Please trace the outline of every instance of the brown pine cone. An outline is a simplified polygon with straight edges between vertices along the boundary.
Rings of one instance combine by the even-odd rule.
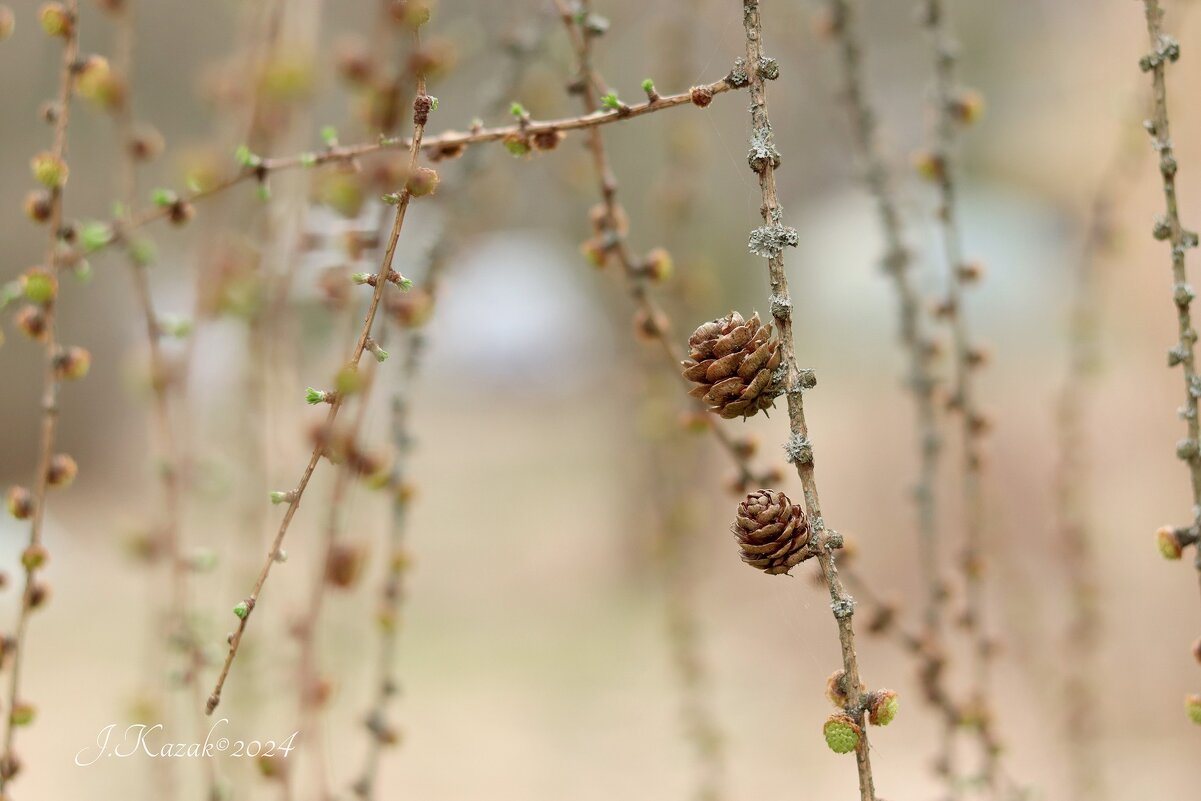
[[[698,384],[689,394],[702,400],[710,410],[723,418],[748,417],[772,406],[781,389],[777,373],[781,360],[779,339],[773,335],[771,325],[762,324],[757,313],[745,322],[739,312],[732,312],[726,317],[700,325],[689,339],[690,358],[682,363],[684,378]]]
[[[794,566],[817,554],[808,546],[810,537],[807,519],[801,506],[793,504],[784,493],[762,489],[748,495],[738,508],[736,520],[730,528],[739,540],[742,561],[769,574],[787,573]]]

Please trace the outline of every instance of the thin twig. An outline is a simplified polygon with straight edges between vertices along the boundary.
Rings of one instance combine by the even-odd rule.
[[[769,282],[771,287],[771,312],[780,337],[780,349],[786,370],[785,387],[791,436],[786,447],[802,484],[806,509],[821,571],[829,591],[831,606],[838,628],[847,695],[846,710],[862,732],[855,749],[861,801],[876,801],[867,735],[853,622],[855,602],[846,591],[835,564],[834,553],[837,539],[824,523],[816,481],[812,449],[803,403],[803,392],[806,385],[812,385],[811,373],[803,380],[795,355],[792,328],[792,303],[784,267],[783,248],[796,242],[796,231],[783,225],[775,178],[779,158],[768,113],[766,80],[778,76],[778,65],[764,54],[763,27],[758,0],[743,0],[743,19],[746,35],[746,70],[751,98],[752,147],[749,162],[758,176],[762,199],[761,212],[765,227],[751,236],[758,253],[766,255]]]
[[[945,687],[944,657],[942,650],[944,605],[949,594],[942,572],[942,550],[937,517],[937,482],[942,440],[936,400],[937,377],[933,368],[935,344],[929,335],[923,300],[912,276],[913,256],[905,241],[900,207],[877,130],[877,115],[868,96],[863,69],[863,46],[857,26],[855,0],[830,0],[831,31],[837,42],[842,69],[844,98],[848,106],[853,143],[861,163],[862,177],[874,201],[885,248],[881,262],[894,284],[900,322],[900,339],[908,359],[907,387],[914,397],[919,471],[913,491],[917,509],[918,559],[925,589],[922,638],[904,634],[902,638],[918,661],[924,698],[942,712],[945,729],[936,763],[940,772],[953,782],[954,733],[959,721],[958,709]]]
[[[52,300],[44,305],[44,375],[40,439],[32,499],[32,512],[27,554],[43,547],[42,542],[51,464],[58,432],[61,346],[57,338],[55,306]],[[3,750],[0,756],[0,796],[5,793],[20,764],[14,750],[16,719],[14,708],[20,701],[21,677],[27,643],[27,627],[37,597],[43,591],[36,579],[42,559],[23,558],[24,576],[22,598],[14,635],[15,648],[5,705]],[[67,0],[65,5],[66,23],[63,39],[52,148],[53,159],[65,166],[68,126],[75,80],[75,66],[78,55],[78,0]],[[62,180],[51,189],[50,212],[47,222],[49,237],[44,267],[56,281],[60,272],[58,249],[63,217]]]
[[[411,410],[422,372],[428,339],[426,328],[430,318],[416,320],[405,337],[400,379],[391,401],[391,438],[395,452],[389,484],[393,490],[390,522],[384,559],[386,570],[379,594],[379,631],[377,665],[369,707],[363,719],[368,739],[362,767],[352,786],[353,792],[362,799],[374,799],[384,749],[395,742],[395,731],[388,719],[391,700],[395,697],[400,683],[397,665],[402,604],[405,598],[405,580],[409,566],[407,547],[413,493],[408,473],[415,444],[412,432]],[[421,282],[429,304],[436,308],[443,272],[448,267],[454,244],[451,240],[451,227],[441,232],[429,255],[428,266]],[[499,82],[499,92],[490,105],[496,108],[505,102],[519,82],[528,51],[518,46],[512,49],[511,69],[506,79]],[[485,164],[478,151],[472,151],[459,175],[459,185],[468,188]]]
[[[691,103],[692,97],[690,91],[678,94],[662,96],[618,110],[600,110],[579,116],[547,121],[525,121],[510,125],[476,129],[466,132],[451,131],[422,139],[418,144],[420,150],[437,152],[469,147],[476,144],[504,141],[514,136],[527,138],[542,134],[580,130],[587,130]],[[261,181],[273,172],[350,161],[379,152],[412,149],[413,140],[406,138],[383,138],[374,142],[333,147],[314,152],[279,158],[264,158],[256,165],[220,180],[210,186],[179,195],[186,203],[198,202],[247,181]],[[168,216],[170,209],[154,207],[131,215],[130,227],[135,229]],[[715,96],[734,88],[724,79],[703,86]]]
[[[189,575],[191,568],[184,554],[182,541],[183,511],[182,463],[174,430],[171,395],[173,372],[164,356],[161,344],[164,331],[154,307],[146,266],[136,255],[129,240],[122,238],[136,303],[142,319],[146,337],[148,376],[153,397],[152,410],[157,448],[157,469],[163,500],[162,521],[155,531],[163,543],[170,589],[165,628],[166,641],[179,647],[187,663],[182,675],[183,686],[192,692],[197,711],[203,698],[197,677],[205,659],[189,614]],[[117,134],[120,204],[126,215],[133,206],[137,192],[137,158],[134,146],[133,74],[135,38],[133,0],[127,0],[114,8],[115,22],[114,65],[124,88],[124,97],[113,111]],[[216,786],[216,772],[211,760],[205,760],[205,774],[210,790]]]
[[[318,441],[295,488],[287,493],[287,509],[250,594],[238,608],[241,613],[238,628],[230,637],[229,650],[213,690],[207,702],[206,711],[210,715],[219,703],[222,690],[259,596],[273,565],[281,556],[281,546],[311,477],[324,452],[325,444]],[[396,248],[412,196],[407,186],[399,192],[396,214],[380,269],[376,276],[375,287],[358,340],[353,348],[348,364],[350,369],[356,370],[371,337],[372,327],[391,273]],[[417,77],[417,96],[414,102],[414,122],[408,161],[410,174],[416,166],[426,122],[432,103],[426,94],[424,76]],[[344,395],[335,393],[324,422],[324,430],[331,431],[345,400]]]
[[[668,652],[680,708],[678,727],[691,757],[695,773],[693,797],[696,801],[723,801],[727,796],[728,755],[725,732],[712,694],[713,672],[704,647],[704,617],[697,601],[701,594],[695,569],[697,549],[704,541],[691,535],[698,529],[689,512],[699,504],[700,485],[690,479],[696,471],[696,444],[681,442],[678,431],[675,436],[649,445],[648,453],[650,476],[655,483],[649,495],[656,509],[659,533],[656,564],[663,584]],[[666,195],[662,200],[662,232],[667,249],[684,265],[694,262],[689,227],[697,224],[695,204],[705,160],[696,149],[672,146],[694,126],[692,120],[679,114],[667,120],[658,189]],[[694,15],[668,13],[658,34],[662,40],[657,71],[669,85],[680,85],[698,72],[695,56],[696,25]],[[676,299],[683,295],[676,286]]]
[[[954,157],[956,127],[962,119],[963,97],[956,78],[957,50],[943,0],[926,0],[922,10],[922,21],[929,35],[934,61],[933,103],[934,123],[929,157],[939,197],[938,219],[946,265],[946,299],[942,308],[950,323],[953,355],[953,388],[949,406],[959,414],[961,430],[964,549],[962,559],[965,600],[962,622],[970,644],[971,660],[969,667],[971,717],[980,723],[977,729],[981,736],[983,780],[994,787],[999,753],[992,730],[992,711],[988,702],[991,657],[994,651],[985,627],[985,567],[983,469],[983,441],[989,424],[980,407],[973,380],[982,362],[982,351],[973,343],[968,323],[964,289],[976,276],[964,259],[957,203]]]
[[[664,356],[664,362],[676,374],[683,355],[671,333],[669,318],[651,290],[652,275],[642,260],[631,252],[621,221],[625,216],[617,199],[618,183],[609,162],[602,135],[595,123],[616,112],[599,112],[598,88],[605,84],[591,62],[591,42],[594,34],[585,30],[567,0],[555,0],[556,7],[572,41],[577,59],[578,78],[573,87],[580,97],[585,114],[574,119],[578,121],[593,121],[589,128],[587,141],[604,209],[603,219],[598,222],[602,232],[604,256],[616,258],[641,321],[639,331],[658,345]],[[763,478],[754,472],[735,438],[719,426],[712,424],[709,428],[722,447],[734,460],[738,470],[736,481],[739,486],[750,486]],[[676,105],[693,102],[693,90],[682,94],[651,99],[640,106],[630,106],[629,116],[639,109],[660,108],[664,102]],[[714,94],[737,88],[728,77],[700,88]],[[585,18],[589,12],[590,2],[583,3]]]
[[[1068,314],[1068,365],[1056,404],[1056,418],[1058,462],[1055,477],[1056,523],[1061,562],[1065,573],[1069,618],[1065,633],[1068,648],[1075,658],[1062,677],[1063,732],[1068,745],[1069,796],[1077,801],[1098,801],[1106,796],[1099,744],[1103,726],[1099,716],[1101,689],[1092,671],[1078,669],[1078,664],[1094,664],[1101,639],[1101,617],[1095,524],[1089,492],[1092,458],[1086,414],[1096,393],[1100,359],[1098,335],[1101,323],[1104,256],[1112,248],[1114,233],[1113,213],[1141,165],[1143,151],[1132,130],[1123,131],[1095,188],[1084,219],[1084,237],[1071,274],[1071,302]],[[1139,119],[1147,99],[1139,92],[1137,103]],[[1123,126],[1135,116],[1123,115]]]
[[[1178,166],[1170,131],[1165,72],[1168,65],[1179,59],[1180,45],[1164,32],[1162,25],[1163,13],[1158,0],[1144,0],[1145,20],[1151,51],[1140,60],[1140,68],[1152,76],[1152,117],[1144,123],[1157,153],[1166,211],[1156,219],[1153,230],[1156,239],[1166,240],[1170,246],[1174,301],[1178,326],[1178,341],[1169,352],[1169,366],[1181,366],[1185,401],[1179,412],[1186,422],[1187,438],[1177,444],[1177,454],[1188,466],[1192,490],[1193,518],[1189,527],[1179,528],[1166,527],[1159,532],[1161,548],[1166,556],[1179,558],[1185,545],[1196,545],[1201,534],[1201,413],[1198,398],[1201,394],[1201,378],[1198,374],[1195,356],[1197,334],[1191,319],[1191,304],[1196,294],[1188,283],[1185,253],[1198,245],[1198,234],[1184,227],[1180,218],[1176,186]],[[1195,547],[1195,563],[1201,588],[1201,547]]]

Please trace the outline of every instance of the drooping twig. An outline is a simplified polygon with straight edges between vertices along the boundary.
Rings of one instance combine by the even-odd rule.
[[[958,725],[958,711],[946,688],[942,642],[943,608],[948,595],[942,568],[942,550],[938,528],[937,484],[941,447],[940,424],[936,399],[937,377],[934,370],[935,343],[931,337],[921,295],[914,281],[912,254],[905,241],[903,220],[886,158],[878,136],[876,112],[865,85],[862,41],[858,29],[856,0],[830,0],[830,32],[836,41],[840,58],[844,97],[850,118],[852,139],[866,186],[873,199],[885,247],[881,263],[894,285],[900,321],[900,339],[908,360],[907,386],[914,398],[919,465],[918,478],[913,490],[917,509],[918,559],[925,589],[922,617],[923,634],[912,651],[918,662],[924,698],[942,711],[945,727],[937,763],[939,770],[953,782],[954,732]]]
[[[1058,456],[1055,477],[1056,524],[1060,561],[1064,568],[1069,614],[1065,636],[1070,651],[1081,664],[1094,663],[1101,639],[1101,621],[1096,533],[1089,490],[1093,457],[1088,436],[1087,412],[1095,395],[1100,361],[1099,333],[1101,322],[1105,256],[1112,248],[1115,234],[1113,214],[1141,165],[1143,151],[1132,130],[1123,130],[1091,197],[1083,222],[1083,240],[1071,272],[1071,300],[1068,316],[1068,365],[1056,404],[1056,445]],[[1077,801],[1098,801],[1106,796],[1099,744],[1103,729],[1099,714],[1101,690],[1093,673],[1071,665],[1063,672],[1063,734],[1068,746],[1069,796]],[[1146,100],[1140,93],[1137,100],[1139,118]],[[1123,115],[1124,123],[1135,116]]]
[[[651,290],[656,273],[649,259],[636,256],[629,247],[624,221],[625,215],[617,199],[617,180],[611,168],[601,133],[594,123],[588,126],[588,145],[602,201],[601,212],[593,222],[597,232],[597,258],[603,262],[612,257],[618,264],[637,312],[637,324],[640,334],[658,345],[671,369],[677,371],[683,355],[671,334],[669,318]],[[571,38],[577,59],[578,75],[571,89],[579,94],[585,114],[575,119],[582,121],[605,119],[605,112],[596,111],[600,106],[599,88],[604,88],[604,82],[592,63],[592,40],[598,34],[587,25],[591,13],[589,1],[584,3],[579,14],[564,0],[555,0],[556,7]],[[721,81],[695,88],[679,95],[659,97],[650,86],[647,103],[628,107],[631,115],[638,109],[658,108],[664,102],[678,105],[738,87],[728,76]],[[753,471],[738,442],[719,426],[708,426],[719,443],[734,459],[738,469],[737,482],[739,486],[751,486],[763,478]],[[621,115],[622,111],[609,112]]]
[[[680,708],[678,726],[695,768],[693,799],[697,801],[721,801],[727,797],[728,755],[725,732],[712,695],[712,667],[706,655],[704,617],[697,600],[704,594],[696,578],[696,556],[705,539],[697,536],[703,530],[689,512],[697,506],[701,489],[695,480],[697,443],[685,442],[678,431],[647,445],[649,477],[655,482],[649,495],[657,513],[656,566],[662,579],[665,605],[667,647]],[[699,223],[696,207],[701,169],[705,161],[698,147],[677,147],[678,142],[689,135],[693,126],[691,119],[678,114],[667,121],[658,186],[663,242],[679,264],[692,265],[695,255],[690,228]],[[657,75],[670,85],[681,85],[697,72],[694,16],[669,12],[658,33],[662,44]],[[687,295],[677,283],[672,300],[687,308]],[[754,444],[748,440],[744,455]]]
[[[956,76],[957,48],[943,0],[924,0],[920,18],[928,33],[934,61],[934,73],[932,98],[934,119],[927,172],[937,186],[939,204],[937,214],[946,266],[946,295],[940,310],[949,320],[952,339],[953,384],[949,407],[958,414],[960,423],[964,545],[961,563],[965,597],[962,621],[970,646],[971,660],[969,664],[970,701],[964,712],[972,721],[982,743],[982,777],[987,785],[996,786],[998,749],[992,729],[992,713],[988,700],[990,666],[993,649],[985,625],[985,533],[984,529],[983,444],[989,423],[979,404],[974,378],[984,359],[984,351],[975,344],[969,330],[964,289],[979,278],[979,270],[965,261],[959,216],[954,155],[957,126],[976,114],[976,100],[959,87]]]
[[[790,434],[786,450],[802,483],[805,505],[821,571],[827,586],[839,635],[847,697],[845,709],[862,732],[855,747],[861,801],[875,801],[876,797],[868,743],[853,622],[855,603],[843,585],[834,558],[838,537],[825,526],[815,474],[814,457],[804,410],[803,392],[815,383],[812,372],[799,370],[795,354],[792,330],[793,301],[789,291],[783,256],[784,247],[796,244],[797,231],[784,225],[774,174],[780,159],[768,113],[766,81],[777,78],[779,69],[775,61],[765,56],[759,0],[743,0],[742,14],[746,36],[745,70],[751,97],[751,147],[748,162],[757,174],[762,196],[761,214],[765,225],[751,234],[751,249],[766,258],[771,293],[770,308],[781,341]]]
[[[221,693],[256,603],[273,565],[281,556],[280,549],[310,479],[324,452],[325,444],[318,441],[296,486],[283,495],[282,500],[287,503],[287,507],[266,559],[249,596],[235,608],[239,618],[239,626],[230,637],[229,650],[206,707],[210,715],[220,701]],[[395,216],[380,269],[375,278],[375,288],[358,338],[348,362],[348,369],[356,369],[371,339],[372,327],[386,288],[391,282],[392,268],[395,252],[412,194],[407,184],[397,195]],[[410,141],[408,165],[410,174],[415,170],[425,127],[432,107],[432,100],[425,93],[424,77],[419,75],[417,81],[417,94],[414,104],[413,134]],[[331,431],[345,400],[344,394],[334,393],[328,400],[330,407],[324,422],[324,430]]]
[[[905,241],[903,220],[888,165],[877,131],[877,114],[870,101],[863,76],[862,47],[855,17],[856,0],[832,0],[831,8],[836,20],[833,24],[841,58],[844,95],[850,117],[853,142],[861,163],[862,177],[874,201],[885,248],[880,262],[894,283],[900,323],[900,338],[908,360],[907,386],[914,396],[920,469],[914,495],[918,511],[919,555],[926,593],[923,620],[931,636],[938,637],[946,591],[940,567],[941,555],[937,522],[936,485],[940,440],[935,391],[938,380],[933,367],[934,343],[929,334],[922,299],[914,280],[912,255]]]
[[[49,299],[42,303],[42,329],[39,337],[44,344],[44,373],[39,446],[31,499],[27,503],[30,528],[27,546],[22,556],[24,570],[23,589],[13,639],[15,647],[4,706],[4,724],[3,749],[0,753],[0,796],[7,793],[9,784],[21,765],[14,749],[16,728],[22,717],[32,718],[32,708],[24,716],[18,711],[25,703],[20,694],[29,620],[33,609],[45,601],[46,587],[38,581],[38,574],[46,559],[43,537],[47,499],[59,423],[59,399],[61,384],[70,367],[65,360],[73,355],[58,342],[54,298],[51,290]],[[35,175],[49,190],[49,209],[46,218],[49,235],[44,266],[51,284],[56,285],[61,267],[59,249],[63,218],[63,186],[67,177],[66,157],[68,126],[75,83],[79,27],[78,0],[68,0],[64,5],[48,4],[42,11],[42,24],[46,32],[63,38],[57,98],[53,108],[54,130],[51,150],[36,157],[33,164]],[[46,20],[47,9],[59,17],[53,20]]]
[[[1180,366],[1183,377],[1185,401],[1179,412],[1186,422],[1187,438],[1177,443],[1177,456],[1188,465],[1192,491],[1193,517],[1190,525],[1178,527],[1164,526],[1158,533],[1160,550],[1166,558],[1179,559],[1185,546],[1193,545],[1196,552],[1194,562],[1201,587],[1201,547],[1196,547],[1201,534],[1201,408],[1198,401],[1201,391],[1201,378],[1198,374],[1195,353],[1197,334],[1191,319],[1191,306],[1196,294],[1188,282],[1185,253],[1198,245],[1198,234],[1184,227],[1180,217],[1176,183],[1179,168],[1171,136],[1167,97],[1166,76],[1167,65],[1176,61],[1180,54],[1179,44],[1163,31],[1163,13],[1158,0],[1144,0],[1145,20],[1151,51],[1140,60],[1140,68],[1152,76],[1152,117],[1144,123],[1157,154],[1165,205],[1164,214],[1156,218],[1153,228],[1154,238],[1167,241],[1170,246],[1174,301],[1178,326],[1178,341],[1169,352],[1168,366]],[[1187,701],[1189,714],[1196,722],[1201,716],[1201,698],[1191,695]]]
[[[414,398],[420,382],[428,340],[426,330],[431,314],[419,312],[411,316],[404,336],[400,379],[391,401],[391,438],[395,453],[389,483],[393,490],[390,521],[384,558],[385,572],[378,599],[379,642],[371,700],[363,721],[367,734],[367,744],[362,767],[351,788],[358,797],[369,800],[374,798],[384,749],[397,741],[396,730],[389,721],[390,706],[400,687],[397,664],[400,642],[401,610],[406,590],[405,583],[410,561],[407,546],[414,493],[409,471],[415,444],[411,417]],[[426,308],[436,308],[443,274],[449,263],[455,244],[451,239],[451,228],[445,228],[429,253],[427,270],[421,280]],[[512,95],[523,72],[528,50],[517,43],[510,50],[510,67],[506,78],[498,83],[498,94],[489,105],[497,109]],[[469,187],[486,164],[479,152],[469,152],[458,180],[460,186]]]
[[[196,716],[203,698],[197,675],[206,661],[189,612],[189,574],[192,569],[183,549],[183,461],[180,455],[173,417],[172,389],[175,373],[164,354],[161,342],[167,331],[154,306],[146,264],[131,241],[121,236],[123,220],[119,220],[116,231],[123,247],[146,339],[148,376],[152,397],[152,412],[158,476],[162,495],[161,521],[154,528],[157,543],[161,543],[169,592],[165,620],[165,639],[169,646],[179,650],[186,663],[180,673],[183,687],[191,692]],[[133,0],[111,6],[115,26],[114,67],[121,90],[113,114],[117,136],[119,205],[124,215],[133,208],[137,195],[139,158],[146,154],[134,126],[134,65],[135,31]],[[210,792],[216,787],[216,771],[212,760],[205,760],[205,772]],[[176,206],[176,215],[187,215],[186,207]]]

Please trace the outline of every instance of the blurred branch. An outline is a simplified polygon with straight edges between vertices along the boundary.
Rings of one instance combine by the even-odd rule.
[[[539,148],[539,141],[554,139],[568,131],[587,130],[691,103],[695,95],[692,91],[674,95],[656,96],[641,103],[597,110],[575,117],[546,121],[523,118],[516,124],[489,128],[477,127],[468,132],[450,131],[416,142],[419,150],[430,151],[432,157],[445,157],[458,154],[471,145],[501,141],[520,153]],[[200,201],[247,181],[264,181],[272,172],[354,161],[358,158],[380,152],[412,149],[414,142],[410,139],[384,137],[375,142],[329,147],[322,150],[282,158],[263,158],[248,152],[244,153],[244,166],[242,170],[209,186],[181,195],[181,202],[188,204]],[[132,215],[127,228],[131,230],[170,216],[171,206],[146,209]],[[697,88],[710,98],[736,88],[724,79]]]
[[[967,263],[963,254],[961,226],[959,220],[954,152],[957,126],[972,122],[979,115],[981,102],[977,94],[959,87],[956,75],[958,44],[954,40],[944,0],[925,0],[921,8],[921,22],[928,32],[934,64],[933,112],[935,121],[925,170],[937,185],[939,204],[937,215],[946,265],[946,295],[939,312],[948,319],[952,337],[954,377],[950,408],[960,417],[962,457],[961,468],[965,541],[962,561],[965,601],[962,623],[971,648],[969,704],[961,713],[978,722],[976,729],[982,746],[982,774],[985,784],[995,789],[1000,748],[992,729],[989,670],[994,650],[984,626],[986,557],[984,541],[983,442],[990,423],[978,403],[974,383],[976,373],[986,360],[986,351],[974,344],[969,328],[964,290],[981,278],[979,267]]]
[[[393,490],[384,577],[379,594],[377,619],[379,626],[377,670],[368,711],[363,720],[369,738],[362,767],[353,785],[354,794],[363,799],[374,799],[384,748],[396,743],[400,737],[388,718],[390,704],[400,685],[397,661],[401,623],[401,609],[405,599],[405,580],[410,563],[406,546],[411,522],[411,507],[415,492],[409,477],[410,462],[415,445],[411,418],[414,399],[422,377],[427,339],[426,329],[432,314],[415,314],[404,339],[400,381],[393,393],[391,405],[391,437],[395,453],[390,479]],[[436,309],[443,272],[448,266],[455,246],[454,227],[447,226],[441,232],[429,255],[428,266],[421,282],[427,297],[417,303]],[[496,96],[487,105],[497,109],[518,86],[531,50],[516,44],[508,50],[511,56],[507,77],[498,83]],[[459,185],[468,188],[486,167],[479,151],[472,151],[460,175]],[[451,205],[464,202],[457,197]]]
[[[49,556],[42,541],[53,462],[62,457],[69,461],[72,479],[75,467],[71,458],[54,455],[59,423],[59,396],[63,379],[85,375],[91,356],[78,348],[64,349],[57,339],[55,302],[60,271],[60,238],[63,228],[63,188],[68,176],[66,157],[71,105],[77,73],[79,22],[77,0],[68,0],[65,4],[47,3],[39,11],[42,28],[48,34],[62,39],[57,100],[52,109],[53,129],[52,149],[34,156],[32,165],[35,177],[49,190],[46,224],[49,232],[43,272],[33,284],[28,272],[23,293],[39,307],[28,306],[41,320],[37,338],[44,343],[44,370],[40,440],[32,493],[17,487],[9,491],[9,509],[20,518],[31,520],[28,542],[21,559],[24,570],[23,590],[13,638],[13,653],[4,713],[3,751],[0,755],[0,797],[7,794],[9,784],[20,768],[20,761],[14,750],[16,725],[32,721],[34,708],[21,698],[21,680],[27,642],[27,630],[32,610],[44,603],[50,590],[38,580],[38,572]],[[55,484],[70,483],[64,473]],[[23,497],[14,505],[14,490]]]
[[[182,672],[183,687],[193,692],[193,709],[197,714],[203,698],[197,677],[206,660],[190,615],[189,582],[190,564],[183,552],[183,464],[174,430],[171,391],[175,375],[163,352],[161,339],[169,333],[154,308],[146,264],[126,240],[123,246],[134,292],[134,299],[141,317],[146,338],[148,375],[152,396],[153,435],[157,442],[157,464],[154,473],[158,476],[163,503],[161,524],[155,527],[155,537],[161,539],[167,564],[167,581],[169,589],[164,637],[169,648],[178,648],[187,662]],[[119,85],[123,87],[112,113],[116,133],[119,197],[119,207],[126,215],[137,199],[139,149],[134,124],[134,52],[136,39],[133,0],[107,7],[114,18],[114,66]],[[217,771],[211,760],[205,760],[204,768],[210,793],[215,792]]]
[[[279,497],[280,502],[286,502],[287,508],[264,564],[249,596],[234,608],[240,623],[229,639],[229,651],[207,704],[206,710],[210,715],[220,702],[221,693],[258,598],[274,563],[282,558],[281,546],[307,486],[317,464],[325,453],[326,443],[319,441],[314,448],[307,465],[296,486]],[[386,288],[392,282],[404,287],[408,282],[391,268],[409,204],[413,195],[410,185],[406,185],[396,196],[397,209],[380,270],[374,277],[374,292],[357,342],[345,369],[355,371],[371,340],[372,327]],[[415,173],[423,133],[433,102],[425,92],[425,78],[419,73],[414,108],[413,133],[409,150],[408,166],[410,175]],[[310,402],[330,404],[324,423],[324,431],[331,431],[346,398],[345,392],[324,392],[310,391]]]
[[[877,112],[870,102],[864,76],[863,46],[856,21],[856,0],[829,0],[830,31],[837,44],[842,68],[843,90],[850,118],[853,144],[861,165],[863,181],[873,199],[885,245],[882,265],[893,281],[900,319],[900,339],[909,361],[907,386],[915,401],[919,477],[912,491],[917,506],[918,557],[925,587],[922,637],[906,634],[901,638],[918,661],[924,698],[941,712],[946,726],[936,765],[948,781],[953,781],[954,736],[960,715],[945,686],[945,655],[941,648],[944,607],[949,594],[941,569],[943,547],[938,529],[936,494],[941,445],[936,395],[938,380],[932,367],[937,345],[927,332],[923,300],[912,277],[912,255],[905,241],[900,207],[877,130]]]

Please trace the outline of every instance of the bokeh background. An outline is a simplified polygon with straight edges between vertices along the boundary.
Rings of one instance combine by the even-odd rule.
[[[467,182],[460,162],[445,165],[438,196],[416,206],[401,242],[400,270],[419,279],[430,243],[446,235],[456,248],[430,330],[429,359],[414,401],[412,572],[405,608],[398,715],[404,743],[387,755],[382,782],[388,797],[519,799],[688,798],[698,774],[681,733],[679,690],[666,646],[668,566],[662,557],[665,510],[687,510],[682,542],[668,560],[687,575],[710,679],[706,696],[724,736],[727,798],[855,797],[853,761],[830,753],[821,740],[825,677],[840,664],[828,600],[804,567],[792,578],[764,576],[741,565],[727,528],[735,501],[722,454],[677,430],[684,394],[632,333],[632,312],[614,267],[596,271],[579,254],[596,188],[579,135],[552,153],[518,160],[494,146]],[[1145,38],[1139,3],[952,3],[965,81],[988,99],[985,118],[961,138],[965,249],[989,271],[968,302],[972,327],[994,352],[980,386],[994,420],[987,474],[990,625],[1001,642],[994,689],[1007,771],[1041,798],[1063,798],[1068,739],[1060,724],[1067,676],[1082,671],[1096,679],[1101,776],[1110,798],[1183,797],[1196,785],[1197,730],[1181,712],[1181,697],[1200,688],[1188,647],[1199,631],[1195,575],[1158,557],[1151,532],[1190,515],[1186,470],[1174,456],[1181,378],[1163,366],[1175,333],[1166,247],[1148,235],[1161,203],[1153,154],[1141,132]],[[130,558],[128,544],[157,514],[142,337],[126,266],[116,253],[95,257],[91,282],[63,286],[62,338],[92,349],[92,375],[65,390],[60,443],[82,467],[74,488],[51,498],[47,530],[53,603],[31,625],[26,686],[39,720],[18,738],[25,765],[15,797],[149,798],[159,786],[151,759],[106,760],[84,769],[71,762],[105,724],[136,721],[169,667],[153,625],[167,589],[160,569]],[[796,303],[797,354],[820,378],[807,402],[828,522],[859,542],[859,571],[907,611],[920,593],[910,490],[917,456],[891,286],[877,264],[882,244],[852,156],[835,50],[812,26],[818,2],[766,2],[767,46],[783,73],[770,88],[784,207],[802,245],[786,257]],[[266,503],[267,490],[292,487],[308,453],[306,429],[322,413],[303,405],[304,386],[327,386],[350,341],[347,316],[320,303],[319,272],[343,258],[335,246],[299,249],[300,235],[329,240],[339,222],[311,198],[309,173],[277,179],[271,204],[257,202],[249,185],[199,205],[191,227],[153,229],[159,257],[151,276],[158,309],[190,316],[216,250],[229,241],[253,243],[269,269],[293,268],[290,338],[263,346],[236,316],[200,320],[179,426],[192,458],[184,538],[217,554],[218,568],[193,578],[191,596],[218,654],[282,510]],[[677,276],[665,289],[678,337],[731,309],[767,311],[765,270],[744,244],[758,217],[758,187],[745,165],[746,98],[731,92],[703,111],[686,107],[603,128],[636,249],[672,248]],[[136,2],[135,110],[166,135],[167,153],[141,174],[144,199],[152,186],[182,187],[185,167],[213,152],[232,170],[238,112],[220,99],[239,74],[228,65],[271,2]],[[1086,660],[1065,645],[1068,554],[1056,543],[1054,401],[1066,374],[1066,319],[1087,209],[1106,163],[1128,146],[1137,154],[1114,211],[1115,243],[1099,261],[1102,371],[1078,414],[1088,422],[1088,513],[1100,580],[1102,647]],[[433,83],[435,131],[506,119],[505,100],[520,100],[536,119],[575,114],[569,45],[548,3],[441,0],[428,33],[454,47],[454,67]],[[931,190],[912,174],[908,157],[928,136],[929,46],[908,4],[863,0],[869,86],[902,199],[922,286],[933,293],[943,281]],[[244,737],[281,737],[296,728],[295,643],[288,631],[306,599],[331,474],[319,470],[256,614],[221,710]],[[612,24],[595,57],[608,82],[627,99],[649,75],[665,93],[723,77],[744,46],[738,5],[711,0],[595,3]],[[306,742],[291,756],[301,777],[320,759],[344,798],[362,755],[387,507],[377,492],[354,487],[347,530],[379,555],[355,590],[333,595],[322,622],[322,666],[336,685],[321,742]],[[59,48],[37,29],[34,2],[17,0],[17,34],[0,46],[0,279],[9,280],[40,259],[45,237],[20,214],[31,156],[50,140],[37,108],[53,93]],[[343,142],[369,139],[333,66],[343,36],[376,32],[376,3],[285,2],[282,42],[307,62],[312,84],[268,156],[318,147],[321,126],[337,124]],[[878,789],[890,801],[933,798],[937,719],[919,703],[912,662],[890,641],[860,638],[866,680],[901,691],[902,717],[871,737]],[[0,482],[28,483],[36,449],[41,352],[9,327],[0,356]],[[1201,115],[1187,99],[1197,86],[1201,18],[1170,1],[1168,23],[1185,55],[1169,76],[1184,222],[1201,215]],[[69,218],[105,219],[116,195],[112,121],[82,104],[70,128]],[[758,436],[764,463],[782,465],[786,424],[776,415],[729,426]],[[220,762],[236,799],[277,792],[244,760]],[[114,28],[103,12],[83,2],[83,52],[109,52]],[[956,556],[957,486],[948,450],[942,492],[948,566]],[[175,739],[193,741],[196,723],[177,694],[162,712]],[[0,520],[0,560],[14,571],[27,528]],[[496,97],[514,39],[528,47],[512,96]],[[175,767],[182,799],[203,796],[198,767]],[[367,417],[366,440],[388,440],[385,402]],[[0,593],[0,615],[12,620],[19,596]],[[399,379],[398,365],[383,367],[385,391]]]

